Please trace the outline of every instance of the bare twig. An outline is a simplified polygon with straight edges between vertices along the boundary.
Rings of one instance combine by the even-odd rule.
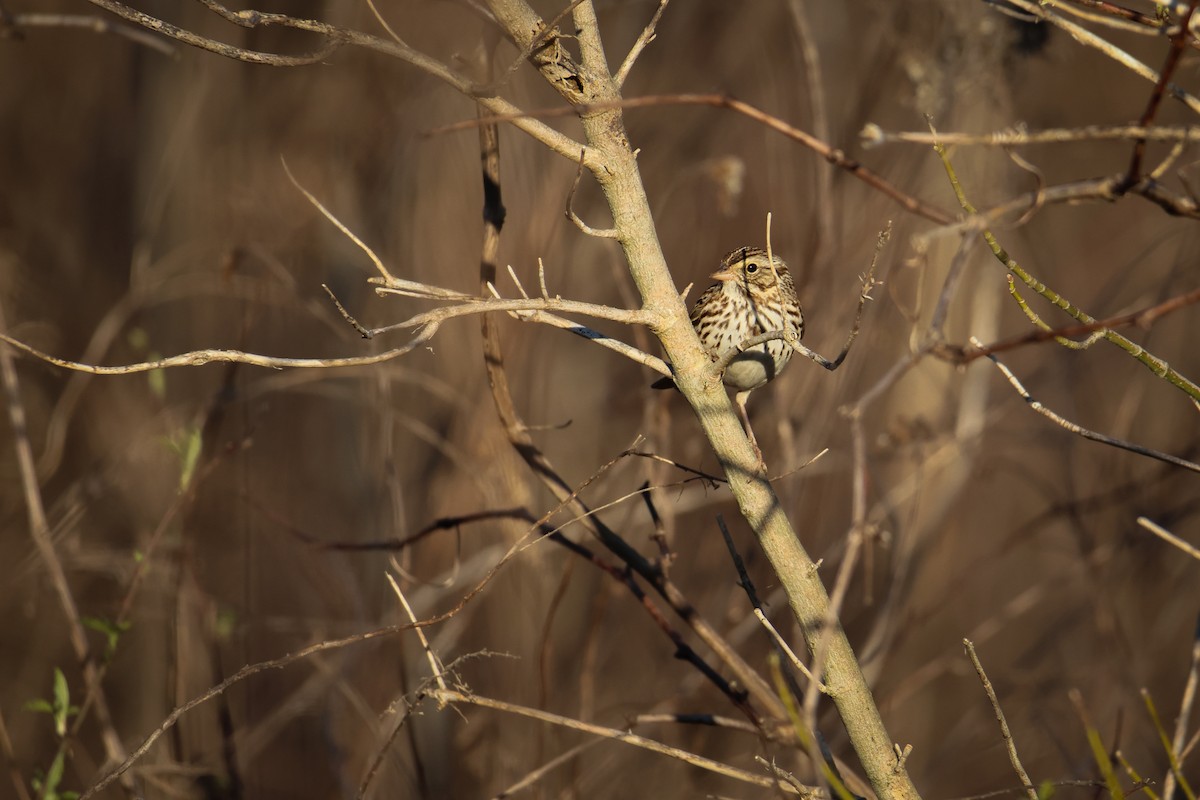
[[[44,507],[28,432],[25,408],[13,355],[7,348],[0,347],[0,378],[7,403],[15,453],[25,501],[30,536],[46,571],[65,619],[72,650],[81,669],[88,693],[93,696],[106,756],[111,760],[120,761],[126,757],[126,751],[114,725],[104,689],[100,684],[100,677],[96,663],[92,660],[86,631],[64,567],[55,548]],[[2,306],[0,306],[0,330],[8,329]],[[0,333],[0,337],[8,342],[8,336]]]
[[[208,349],[189,352],[170,357],[120,366],[101,366],[81,363],[52,356],[1,333],[0,340],[38,359],[65,369],[99,375],[123,375],[181,366],[199,366],[216,362],[234,362],[275,369],[292,368],[314,368],[319,369],[376,364],[391,360],[408,353],[430,340],[436,332],[439,323],[430,323],[404,346],[373,355],[326,359],[273,357],[236,350]]]
[[[1090,21],[1120,30],[1147,35],[1161,34],[1168,28],[1168,21],[1111,3],[1106,0],[1068,0],[1073,5],[1068,5],[1052,0],[1047,0],[1047,4]],[[1075,5],[1096,9],[1102,13],[1089,13],[1073,7]]]
[[[580,143],[539,121],[521,115],[517,107],[443,64],[403,43],[317,21],[249,10],[233,12],[210,0],[204,4],[227,19],[244,27],[279,26],[316,33],[326,37],[326,41],[314,53],[298,56],[287,56],[235,47],[173,25],[115,0],[88,0],[93,4],[133,23],[195,47],[235,60],[274,66],[301,66],[320,62],[345,44],[360,47],[400,59],[437,78],[465,95],[474,97],[494,114],[514,115],[514,125],[562,156],[575,160],[580,150]],[[599,162],[589,149],[586,158],[589,169],[595,169]]]
[[[296,189],[302,193],[306,199],[342,233],[364,252],[369,258],[383,279],[389,283],[397,281],[373,250],[360,239],[349,227],[345,225],[325,207],[322,203],[299,182],[292,172],[285,158],[281,157],[281,163],[288,179]]]
[[[194,708],[220,695],[230,687],[254,675],[268,670],[279,669],[323,651],[337,649],[410,629],[414,625],[401,625],[377,629],[339,639],[322,641],[281,657],[244,666],[232,675],[176,708],[115,768],[81,794],[80,800],[85,800],[102,791],[127,771],[169,730],[186,714]],[[421,624],[431,624],[449,616],[456,611]]]
[[[692,766],[753,785],[769,788],[777,786],[776,781],[643,737],[628,732],[596,725],[540,710],[457,691],[438,691],[429,692],[431,697],[443,702],[459,703],[497,710],[634,746],[681,761]]]
[[[1146,107],[1138,123],[1139,127],[1146,128],[1151,126],[1163,99],[1164,91],[1178,67],[1186,44],[1190,37],[1189,25],[1192,17],[1200,0],[1191,0],[1181,18],[1179,30],[1171,35],[1171,46],[1164,64]],[[1139,137],[1135,142],[1129,168],[1121,188],[1127,189],[1135,185],[1141,178],[1141,167],[1145,152],[1146,142],[1145,138]]]
[[[830,128],[820,55],[805,7],[808,0],[788,0],[788,8],[804,65],[804,76],[814,135],[818,140],[831,141]],[[819,266],[823,262],[824,254],[834,245],[834,231],[833,172],[821,168],[815,175],[816,193],[812,203],[817,219],[817,234],[814,249],[814,259]]]
[[[832,165],[849,173],[891,198],[908,211],[940,224],[950,224],[955,220],[950,214],[901,190],[855,159],[849,157],[841,150],[792,125],[749,104],[726,94],[682,94],[654,95],[578,105],[568,109],[558,108],[541,109],[509,115],[503,114],[477,120],[468,120],[432,129],[430,135],[446,133],[473,128],[485,122],[511,122],[528,117],[546,118],[579,114],[610,109],[629,109],[677,105],[697,105],[729,110],[747,117],[811,149]]]
[[[1184,744],[1190,722],[1190,716],[1200,682],[1200,622],[1198,622],[1193,637],[1188,675],[1180,702],[1180,709],[1175,722],[1175,729],[1170,744],[1170,751],[1173,756],[1171,766],[1164,779],[1162,797],[1167,798],[1174,797],[1177,779],[1176,771],[1181,769],[1184,756]],[[1184,781],[1178,780],[1182,788]],[[1194,797],[1194,791],[1189,794]],[[1190,791],[1190,786],[1185,788]]]
[[[1018,756],[1013,739],[994,689],[976,653],[973,643],[968,639],[964,639],[963,643],[966,651],[976,671],[990,702],[1000,728],[1005,747],[1014,770],[1017,774],[1028,797],[1032,800],[1038,800],[1039,796],[1037,790],[1031,781]]]
[[[622,87],[627,79],[629,74],[637,59],[645,48],[656,38],[655,29],[670,0],[659,0],[658,6],[649,22],[635,41],[622,64],[614,76],[614,81],[618,87]]]
[[[614,239],[618,238],[618,234],[615,228],[601,229],[593,228],[582,220],[573,210],[573,200],[582,176],[584,164],[584,153],[581,151],[576,174],[574,181],[566,199],[565,208],[565,214],[584,234],[595,237]]]
[[[909,143],[931,145],[939,141],[946,146],[973,146],[1004,147],[1028,145],[1077,143],[1083,141],[1137,140],[1191,143],[1200,141],[1200,126],[1090,126],[1029,131],[1019,127],[990,133],[977,134],[939,131],[935,134],[925,131],[887,131],[875,123],[869,123],[859,132],[860,140],[866,148],[891,143]]]
[[[1036,411],[1070,432],[1088,439],[1181,467],[1200,474],[1200,465],[1178,457],[1092,431],[1062,417],[1035,400],[1011,371],[994,356],[988,356],[1026,403]],[[972,337],[971,343],[977,347],[983,346]]]
[[[791,665],[808,680],[815,683],[823,693],[828,689],[814,676],[768,619],[762,609],[762,603],[751,580],[722,515],[718,514],[716,520],[739,577],[739,584],[746,593],[754,611],[755,616],[772,637],[778,649],[784,654]]]
[[[552,771],[573,760],[585,752],[604,742],[604,738],[593,738],[566,750],[557,756],[531,770],[521,778],[493,796],[491,800],[507,800],[519,792],[531,787]]]
[[[1140,526],[1148,530],[1188,555],[1200,561],[1200,550],[1144,516],[1138,517],[1137,522]]]
[[[979,358],[1018,348],[1026,345],[1096,333],[1114,328],[1129,326],[1147,328],[1160,318],[1187,306],[1200,302],[1200,288],[1132,313],[1099,320],[1089,323],[1031,331],[980,347],[972,346],[949,352],[953,360],[962,365]],[[944,355],[948,351],[944,349],[937,354]]]
[[[1018,277],[1024,283],[1054,305],[1084,324],[1092,324],[1096,320],[1033,276],[1008,254],[990,230],[983,228],[981,233],[996,259],[1010,272]],[[1117,332],[1106,329],[1103,333],[1105,339],[1124,350],[1158,377],[1165,380],[1191,397],[1193,401],[1200,402],[1200,387],[1173,368],[1166,362]],[[934,148],[940,158],[959,203],[968,214],[975,214],[976,210],[967,198],[944,146],[936,143]],[[932,131],[933,122],[928,120]]]
[[[140,28],[112,21],[98,16],[67,14],[41,13],[17,13],[0,19],[0,29],[10,28],[19,32],[23,29],[51,27],[82,28],[98,34],[111,34],[124,37],[138,44],[160,52],[164,55],[174,57],[178,55],[176,48],[160,38],[146,32]]]
[[[25,784],[25,779],[18,768],[13,749],[12,743],[3,714],[0,708],[0,751],[8,768],[9,777],[18,800],[30,800],[30,796]]]
[[[395,578],[391,573],[387,572],[385,574],[394,593],[399,600],[406,614],[413,625],[418,638],[425,653],[430,667],[431,678],[439,689],[446,690],[447,688],[444,676],[445,668],[441,661],[433,651],[422,627],[420,627],[412,608]]]

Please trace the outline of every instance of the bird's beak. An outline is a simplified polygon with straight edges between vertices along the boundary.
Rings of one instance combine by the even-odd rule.
[[[725,267],[711,274],[711,278],[721,282],[728,282],[736,279],[736,275],[731,268]]]

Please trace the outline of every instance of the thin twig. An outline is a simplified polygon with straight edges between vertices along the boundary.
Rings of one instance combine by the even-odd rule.
[[[115,761],[125,760],[126,751],[115,727],[96,663],[92,658],[85,628],[62,561],[57,553],[46,516],[27,427],[27,418],[14,358],[8,348],[0,347],[0,378],[7,403],[14,448],[25,502],[29,533],[55,592],[67,625],[68,636],[76,660],[80,666],[89,696],[93,696],[105,752],[108,758]],[[0,331],[8,328],[3,309],[0,304]],[[0,338],[9,341],[8,335],[0,334]]]
[[[339,639],[322,641],[281,657],[244,666],[232,675],[176,708],[116,767],[82,793],[79,800],[85,800],[102,791],[127,771],[168,731],[186,714],[194,708],[222,694],[230,687],[256,674],[269,670],[282,668],[320,652],[336,649],[411,629],[413,625],[401,625],[382,628],[353,635]],[[421,624],[430,624],[455,614],[457,610]]]
[[[1170,746],[1173,757],[1172,769],[1168,770],[1163,782],[1163,798],[1173,798],[1176,781],[1176,768],[1181,767],[1184,759],[1184,746],[1190,721],[1190,716],[1200,682],[1200,621],[1198,621],[1193,637],[1188,675],[1180,702],[1180,709],[1176,719],[1175,728]],[[1195,797],[1193,792],[1190,796]]]
[[[98,16],[67,14],[39,13],[17,13],[0,19],[0,28],[10,28],[17,31],[28,28],[49,27],[84,28],[98,34],[112,34],[124,37],[140,45],[147,47],[167,56],[174,57],[178,55],[176,48],[159,37],[149,34],[139,27],[115,22]]]
[[[1200,141],[1200,126],[1142,126],[1120,125],[1107,126],[1095,125],[1076,128],[1060,128],[1029,131],[1019,127],[988,133],[977,134],[939,131],[935,134],[925,131],[887,131],[875,123],[869,123],[859,132],[860,140],[864,147],[873,147],[891,143],[907,143],[931,145],[939,141],[946,146],[971,146],[1004,147],[1028,145],[1077,143],[1083,141],[1137,140],[1190,143]]]
[[[1171,46],[1164,64],[1146,107],[1137,125],[1145,129],[1151,126],[1161,104],[1165,90],[1179,65],[1183,52],[1190,35],[1189,26],[1192,17],[1200,0],[1191,0],[1181,18],[1179,30],[1170,36]],[[1122,188],[1127,189],[1135,185],[1141,179],[1141,167],[1146,147],[1146,138],[1140,137],[1135,141],[1130,163]]]
[[[1036,411],[1070,432],[1094,441],[1178,466],[1200,474],[1200,465],[1178,457],[1092,431],[1062,417],[1035,400],[1011,371],[994,356],[988,356],[1026,403]],[[971,344],[982,348],[982,344],[972,337]]]
[[[625,731],[591,724],[538,709],[514,704],[453,690],[443,691],[429,692],[435,699],[449,703],[461,703],[505,712],[645,749],[683,762],[692,766],[760,787],[771,788],[778,785],[776,781]]]
[[[101,366],[81,363],[52,356],[1,333],[0,340],[38,359],[65,369],[97,375],[124,375],[182,366],[199,366],[211,363],[234,362],[274,369],[295,368],[313,368],[320,369],[377,364],[405,355],[431,339],[437,330],[439,323],[430,323],[404,346],[373,355],[325,359],[274,357],[234,350],[209,349],[193,351],[170,357],[118,366]]]
[[[438,688],[444,691],[447,687],[444,679],[445,667],[433,651],[422,627],[420,627],[412,608],[395,578],[390,572],[384,572],[393,591],[399,600],[406,614],[415,627],[415,631],[424,651],[431,670],[431,677],[435,682]],[[440,705],[439,710],[444,706]]]
[[[618,233],[615,228],[601,229],[593,228],[582,220],[573,210],[573,200],[577,190],[583,173],[584,163],[584,153],[581,151],[575,178],[565,202],[565,214],[584,234],[598,238],[618,239]]]
[[[292,172],[285,158],[281,155],[281,163],[288,179],[296,189],[342,233],[364,252],[372,262],[383,279],[390,284],[397,281],[373,250],[360,239],[349,227],[345,225],[335,216],[310,192],[299,182]]]
[[[431,129],[429,136],[474,128],[486,122],[513,122],[528,117],[545,118],[568,116],[609,109],[628,109],[680,105],[706,106],[729,110],[747,117],[811,149],[832,165],[849,173],[891,198],[909,211],[939,224],[949,224],[955,221],[949,213],[903,191],[843,151],[784,121],[750,104],[724,94],[683,94],[653,95],[599,103],[581,104],[566,109],[557,107],[487,117],[480,120],[468,120]]]
[[[1021,9],[1038,18],[1065,30],[1075,41],[1098,50],[1150,82],[1157,83],[1160,79],[1159,74],[1127,53],[1096,34],[1081,26],[1047,10],[1037,3],[1029,0],[1007,0],[1011,5]],[[1174,84],[1167,84],[1166,89],[1171,95],[1185,104],[1194,112],[1200,113],[1200,100]]]
[[[1024,283],[1057,307],[1084,324],[1092,324],[1096,320],[1040,281],[1022,267],[1000,244],[990,230],[983,228],[981,234],[996,258],[1010,272],[1016,275]],[[1166,362],[1117,332],[1105,329],[1103,338],[1124,350],[1158,377],[1163,379],[1188,395],[1196,402],[1200,402],[1200,387],[1173,368]],[[977,211],[967,198],[944,146],[936,143],[933,148],[940,158],[955,194],[964,211],[973,216]],[[933,121],[928,119],[930,127],[933,133]]]
[[[659,0],[659,4],[651,19],[634,43],[614,77],[617,88],[623,86],[635,62],[645,48],[656,38],[655,29],[665,10],[670,0]]]
[[[1200,550],[1144,516],[1137,517],[1137,523],[1142,527],[1148,530],[1188,555],[1200,561]]]
[[[828,142],[831,138],[829,121],[820,55],[805,7],[807,0],[789,0],[788,8],[804,65],[804,78],[811,118],[813,133],[817,139]],[[834,244],[834,216],[836,205],[833,199],[833,173],[829,170],[821,169],[815,174],[816,190],[812,203],[817,219],[817,236],[813,246],[814,272],[819,274],[826,255]]]
[[[228,20],[244,27],[274,26],[306,31],[324,36],[326,40],[315,52],[299,56],[287,56],[235,47],[176,26],[115,0],[87,0],[93,4],[135,24],[206,51],[239,61],[283,67],[302,66],[321,62],[345,44],[375,51],[402,60],[439,79],[466,96],[473,97],[493,114],[513,115],[514,125],[560,155],[575,160],[580,150],[580,144],[570,137],[520,112],[516,106],[429,56],[403,43],[314,20],[249,10],[233,12],[212,0],[205,0],[205,5]],[[586,159],[589,170],[599,168],[597,156],[589,148]]]
[[[603,738],[592,739],[570,748],[529,772],[521,778],[493,796],[491,800],[506,800],[519,792],[531,787],[552,771],[573,760],[587,751],[603,743]]]
[[[25,779],[18,768],[12,744],[4,718],[2,710],[0,708],[0,751],[8,768],[9,777],[18,800],[31,800],[25,785]]]
[[[1114,328],[1131,326],[1145,329],[1162,317],[1187,306],[1200,302],[1200,288],[1132,313],[1099,320],[1089,323],[1032,331],[995,342],[978,348],[974,347],[960,348],[954,359],[957,363],[965,364],[979,358],[1007,351],[1031,344],[1091,334]]]
[[[723,516],[718,513],[716,520],[739,577],[739,584],[747,595],[757,619],[772,637],[775,643],[795,669],[803,675],[810,682],[816,684],[821,692],[827,692],[827,688],[819,681],[799,658],[766,616],[762,609],[762,603],[746,569],[744,562],[734,543]]]
[[[1039,796],[1019,758],[1013,739],[994,689],[976,653],[973,643],[968,639],[964,639],[963,643],[966,651],[976,671],[990,702],[1000,728],[1010,762],[1030,800],[1039,800]]]

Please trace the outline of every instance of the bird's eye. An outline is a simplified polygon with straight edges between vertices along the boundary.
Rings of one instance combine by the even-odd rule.
[[[758,270],[758,265],[752,262],[746,266],[746,270],[747,274],[755,274]]]

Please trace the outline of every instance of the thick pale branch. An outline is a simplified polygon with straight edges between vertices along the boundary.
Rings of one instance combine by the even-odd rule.
[[[514,312],[518,316],[527,311],[551,311],[565,313],[572,313],[629,324],[649,324],[652,319],[645,311],[622,309],[590,303],[552,298],[532,298],[506,299],[498,297],[494,299],[475,298],[470,302],[460,305],[446,306],[417,314],[403,321],[371,330],[372,336],[393,330],[420,327],[458,317],[481,313],[496,312]],[[394,291],[381,287],[378,292],[382,294]]]
[[[578,36],[584,64],[564,83],[561,69],[541,68],[548,82],[574,104],[587,103],[586,108],[576,107],[588,141],[604,168],[592,171],[607,200],[632,277],[643,299],[643,309],[654,315],[653,328],[676,371],[675,382],[698,415],[699,422],[730,482],[730,488],[788,596],[789,603],[811,651],[824,636],[828,646],[824,678],[874,790],[882,800],[910,800],[918,795],[894,750],[846,636],[838,624],[827,625],[829,601],[813,563],[787,519],[722,385],[711,380],[711,362],[689,320],[687,308],[678,294],[660,246],[634,152],[624,128],[619,87],[604,67],[590,1],[576,8],[576,24],[586,23]],[[492,0],[492,10],[503,8],[509,34],[519,45],[537,29],[535,15],[522,0]],[[829,152],[832,161],[847,163],[849,158]],[[950,221],[944,213],[937,221]]]

